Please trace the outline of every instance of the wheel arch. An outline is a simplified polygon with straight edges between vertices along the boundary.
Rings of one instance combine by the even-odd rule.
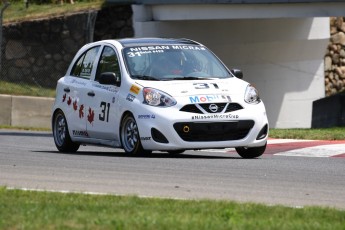
[[[70,127],[69,122],[69,121],[66,117],[65,112],[60,108],[55,108],[55,109],[52,114],[51,125],[53,131],[54,121],[57,113],[60,112],[64,115],[66,119],[65,118],[68,127]],[[72,130],[68,129],[69,134],[71,137],[72,139],[71,131]]]
[[[134,117],[135,118],[133,113],[131,111],[127,110],[123,112],[121,116],[121,119],[119,121],[119,128],[118,132],[120,135],[120,139],[121,137],[121,129],[123,124],[122,123],[123,120],[125,116],[130,115]]]
[[[53,131],[54,122],[56,115],[60,110],[64,115],[64,112],[59,108],[55,108],[55,110],[53,110],[51,118],[51,126]]]

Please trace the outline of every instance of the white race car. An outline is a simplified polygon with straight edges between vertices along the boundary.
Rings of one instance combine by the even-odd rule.
[[[134,38],[133,39],[105,40],[87,44],[80,49],[72,61],[65,75],[57,83],[55,102],[52,109],[52,126],[54,139],[57,149],[62,152],[76,152],[81,144],[104,145],[123,149],[128,154],[145,154],[155,151],[166,151],[170,153],[181,153],[186,150],[192,150],[222,148],[235,148],[239,155],[245,158],[253,158],[261,156],[266,148],[269,127],[264,105],[254,87],[241,79],[242,71],[235,69],[229,70],[210,50],[200,43],[188,39]]]

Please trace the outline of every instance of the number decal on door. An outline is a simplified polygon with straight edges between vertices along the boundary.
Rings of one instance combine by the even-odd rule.
[[[100,121],[104,121],[108,122],[109,121],[109,117],[110,103],[105,103],[107,102],[102,101],[100,105],[101,109],[102,107],[101,114],[99,114],[99,119]]]

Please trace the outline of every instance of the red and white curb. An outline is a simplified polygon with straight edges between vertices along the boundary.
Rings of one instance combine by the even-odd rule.
[[[345,157],[345,140],[330,141],[320,140],[305,140],[283,139],[268,139],[268,145],[266,149],[265,154],[270,154],[284,156],[292,156],[313,157]]]
[[[281,156],[287,156],[310,157],[332,157],[345,158],[345,140],[328,141],[324,140],[308,140],[286,139],[273,139],[269,138],[266,150],[264,154],[267,154]],[[237,153],[232,147],[227,149],[217,149],[201,150],[204,151],[210,152],[229,153]]]

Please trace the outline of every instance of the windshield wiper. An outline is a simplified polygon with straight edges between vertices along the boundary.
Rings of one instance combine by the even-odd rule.
[[[160,81],[160,79],[150,76],[144,75],[132,75],[132,77],[133,79],[146,80]]]

